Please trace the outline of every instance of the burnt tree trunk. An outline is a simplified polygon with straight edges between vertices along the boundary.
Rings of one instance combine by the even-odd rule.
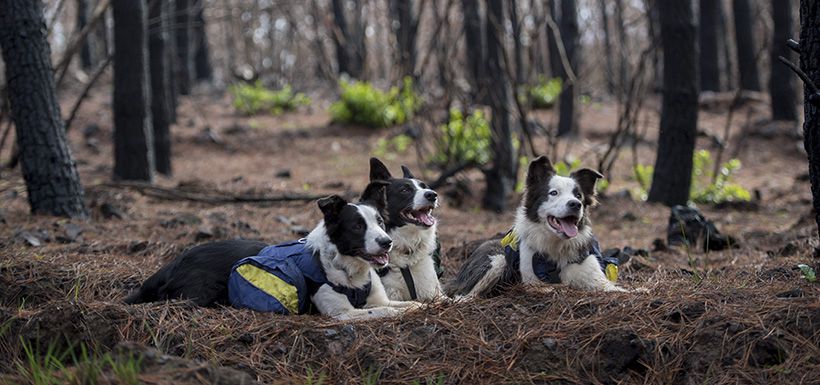
[[[417,54],[416,40],[419,20],[413,13],[415,1],[411,0],[389,0],[389,8],[391,20],[391,29],[393,30],[397,45],[395,62],[400,77],[413,75],[415,67]]]
[[[154,21],[149,32],[149,58],[151,89],[151,110],[154,146],[154,158],[156,170],[161,173],[167,175],[171,175],[171,141],[169,127],[169,114],[170,106],[167,97],[169,93],[169,82],[167,69],[169,65],[168,58],[165,48],[169,43],[167,30],[168,26],[165,19],[163,0],[150,0],[149,9],[149,19]]]
[[[112,6],[114,21],[114,87],[113,98],[114,120],[114,179],[133,180],[152,181],[154,168],[150,88],[147,43],[147,13],[145,0],[112,0]]]
[[[506,208],[508,199],[515,186],[517,173],[517,158],[513,147],[512,136],[515,131],[515,120],[511,113],[513,109],[511,84],[503,55],[505,55],[504,36],[504,4],[499,1],[487,1],[487,20],[486,24],[488,71],[486,83],[487,87],[487,99],[492,111],[491,130],[491,148],[493,156],[492,168],[485,173],[486,189],[483,201],[484,207],[499,212]]]
[[[653,0],[644,0],[645,11],[647,12],[647,35],[653,43],[657,43],[651,53],[651,59],[653,72],[652,76],[653,82],[653,91],[658,92],[662,87],[662,73],[663,71],[661,58],[662,46],[659,44],[661,39],[659,31],[660,19],[658,10],[657,1]]]
[[[191,45],[193,32],[192,30],[191,13],[193,3],[199,0],[176,0],[175,9],[176,7],[174,28],[176,36],[176,46],[177,54],[176,71],[175,75],[177,84],[177,88],[180,95],[189,95],[191,90],[192,82],[194,71],[193,58],[194,50]]]
[[[606,72],[605,76],[606,80],[607,90],[610,94],[614,95],[616,91],[613,61],[612,54],[612,46],[609,28],[610,23],[607,8],[608,0],[599,0],[599,8],[601,13],[602,21],[604,56]]]
[[[76,166],[68,145],[55,89],[54,77],[41,1],[28,0],[0,0],[0,47],[4,64],[11,118],[16,128],[17,145],[20,150],[21,168],[32,213],[73,217],[87,217],[87,212],[84,202],[84,194]]]
[[[699,60],[700,76],[700,87],[702,91],[722,91],[720,66],[721,46],[718,40],[723,38],[719,36],[720,8],[720,0],[700,0],[700,12],[699,35],[700,56]]]
[[[168,82],[166,98],[168,105],[168,115],[169,123],[173,124],[177,122],[177,111],[179,90],[177,66],[178,60],[178,55],[176,41],[176,19],[175,15],[176,9],[176,0],[161,1],[163,8],[162,12],[165,19],[167,38],[165,48],[167,59],[167,65],[166,69]]]
[[[579,28],[577,18],[576,0],[561,0],[560,29],[561,36],[567,60],[572,71],[577,73],[579,57]],[[559,111],[558,136],[574,135],[578,133],[577,110],[575,100],[577,96],[577,84],[569,83],[568,74],[563,65],[560,67],[562,76],[564,80],[564,86],[559,98]]]
[[[797,93],[795,81],[791,73],[779,62],[778,57],[782,56],[793,62],[795,55],[785,44],[786,40],[792,37],[793,29],[793,0],[772,0],[773,35],[771,49],[770,64],[771,68],[769,86],[769,91],[771,98],[772,120],[797,121]]]
[[[485,78],[486,68],[486,49],[485,36],[483,32],[483,24],[480,12],[480,0],[462,0],[461,3],[464,16],[464,22],[465,50],[469,77],[474,99],[480,99],[480,91],[485,88],[481,83]]]
[[[734,18],[734,25],[737,47],[737,60],[739,72],[740,88],[744,90],[757,91],[762,91],[760,82],[756,56],[757,51],[752,23],[752,13],[750,0],[733,0],[732,3]]]
[[[626,24],[623,13],[623,4],[621,0],[617,0],[615,3],[615,24],[618,36],[619,49],[618,50],[619,65],[618,72],[618,79],[620,100],[623,100],[627,91],[627,85],[629,81],[629,64],[628,60],[629,48],[629,43],[627,37],[625,24]]]
[[[209,50],[206,29],[206,22],[204,16],[204,0],[197,0],[195,10],[194,26],[192,30],[195,43],[194,60],[195,80],[206,81],[212,79],[213,73],[209,55]]]
[[[557,43],[557,37],[556,33],[548,23],[546,26],[546,31],[548,50],[550,69],[550,76],[555,77],[562,78],[563,69],[563,65]],[[557,24],[560,23],[558,7],[556,2],[561,0],[546,0],[546,12],[548,12],[550,18]]]
[[[80,61],[81,67],[85,70],[91,70],[94,66],[93,49],[92,42],[95,34],[89,34],[82,43],[80,51]],[[91,10],[89,6],[89,0],[77,0],[77,7],[76,11],[77,21],[77,31],[81,30],[87,25],[89,14]]]
[[[525,75],[526,71],[525,67],[524,52],[524,44],[522,40],[522,20],[519,19],[518,10],[518,0],[511,0],[508,2],[509,8],[509,13],[510,23],[512,27],[513,50],[515,66],[515,81],[516,89],[526,82]]]
[[[332,8],[337,32],[332,34],[335,47],[339,73],[345,73],[354,78],[360,79],[364,73],[364,62],[365,58],[364,37],[360,30],[364,27],[358,24],[354,30],[352,25],[360,21],[360,17],[352,17],[353,23],[348,20],[348,16],[345,9],[345,5],[348,0],[332,0]],[[361,12],[359,0],[354,0],[354,12]]]
[[[697,66],[698,60],[697,33],[691,0],[677,1],[659,1],[657,5],[660,12],[661,37],[664,48],[663,61],[663,96],[659,140],[653,178],[648,198],[649,201],[663,203],[669,206],[687,204],[691,185],[692,163],[697,131],[698,101],[698,79]]]
[[[815,95],[809,86],[804,85],[804,123],[803,128],[805,149],[808,155],[809,169],[815,221],[820,230],[820,95]],[[800,39],[800,67],[815,85],[820,85],[820,2],[816,0],[801,0],[800,5],[800,22],[801,26]],[[781,66],[781,70],[785,71],[785,67]]]

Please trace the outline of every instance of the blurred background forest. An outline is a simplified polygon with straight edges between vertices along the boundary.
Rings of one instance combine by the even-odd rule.
[[[248,383],[251,379],[266,383],[525,383],[557,381],[580,383],[811,383],[820,366],[818,224],[820,208],[820,92],[820,4],[813,0],[0,0],[0,383]],[[368,182],[368,158],[380,157],[396,176],[403,164],[438,191],[442,204],[436,211],[445,282],[452,277],[477,242],[508,231],[521,195],[527,162],[546,154],[562,176],[582,166],[600,170],[605,177],[598,185],[602,203],[590,212],[601,246],[624,257],[618,284],[649,289],[648,293],[593,295],[558,286],[554,294],[524,291],[466,303],[431,305],[398,320],[342,325],[318,316],[275,317],[229,308],[204,309],[179,301],[136,306],[121,304],[123,296],[184,249],[209,240],[244,238],[276,243],[304,236],[320,218],[314,200],[333,193],[354,200]]]

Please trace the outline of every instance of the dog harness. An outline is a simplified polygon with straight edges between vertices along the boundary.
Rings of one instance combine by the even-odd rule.
[[[602,270],[610,281],[615,282],[618,276],[618,266],[619,262],[616,257],[605,257],[603,256],[597,239],[593,237],[587,248],[578,255],[579,262],[591,255],[595,255],[600,265]],[[540,253],[535,253],[532,259],[533,271],[538,278],[543,282],[548,283],[560,283],[560,275],[561,269],[547,256]],[[520,264],[519,237],[512,229],[499,241],[504,248],[507,263],[513,267],[515,271],[520,271]]]
[[[412,300],[417,300],[418,297],[412,273],[408,267],[402,267],[400,271],[407,287]],[[431,256],[433,259],[435,272],[439,279],[443,273],[443,269],[441,268],[440,247],[440,243],[436,237],[436,247]],[[388,266],[377,270],[377,272],[380,277],[386,276],[390,271],[392,267]]]
[[[282,314],[306,314],[315,312],[310,298],[322,285],[327,284],[335,291],[346,296],[355,309],[365,306],[371,287],[371,282],[360,288],[352,288],[336,285],[328,281],[318,257],[306,245],[305,238],[296,241],[269,246],[261,250],[257,255],[241,259],[233,265],[228,282],[228,295],[231,305],[238,308],[247,308],[262,312],[270,312]]]

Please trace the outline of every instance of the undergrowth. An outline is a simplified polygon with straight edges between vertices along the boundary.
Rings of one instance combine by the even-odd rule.
[[[387,92],[381,91],[368,82],[356,81],[350,82],[344,81],[340,82],[341,92],[340,99],[331,105],[330,110],[334,122],[359,124],[370,127],[379,128],[402,124],[411,119],[421,106],[421,97],[415,92],[412,79],[405,76],[402,87],[391,87]]]
[[[463,112],[458,109],[451,109],[448,123],[441,125],[435,151],[431,158],[432,164],[441,169],[445,169],[457,165],[469,164],[484,165],[490,162],[491,158],[490,142],[491,138],[490,124],[481,110],[476,110],[465,117]]]
[[[292,111],[302,105],[310,105],[311,99],[302,93],[294,93],[290,85],[286,85],[282,89],[276,90],[269,89],[262,85],[261,81],[257,81],[253,84],[245,83],[239,83],[231,85],[228,90],[233,99],[233,107],[239,112],[245,115],[255,115],[263,112],[267,112],[274,115],[278,115],[286,111]]]
[[[528,96],[532,107],[536,109],[548,109],[553,107],[562,90],[562,82],[560,78],[556,78],[548,79],[544,77],[540,77],[538,82],[529,88]]]

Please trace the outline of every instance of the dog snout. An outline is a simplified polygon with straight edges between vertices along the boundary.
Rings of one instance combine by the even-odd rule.
[[[381,237],[376,239],[377,244],[381,247],[381,248],[386,250],[391,248],[392,244],[392,240],[388,237]]]
[[[581,202],[577,200],[572,200],[568,202],[567,205],[571,210],[578,211],[581,209]]]
[[[437,193],[433,191],[428,191],[424,193],[424,197],[430,202],[435,202],[437,199]]]

